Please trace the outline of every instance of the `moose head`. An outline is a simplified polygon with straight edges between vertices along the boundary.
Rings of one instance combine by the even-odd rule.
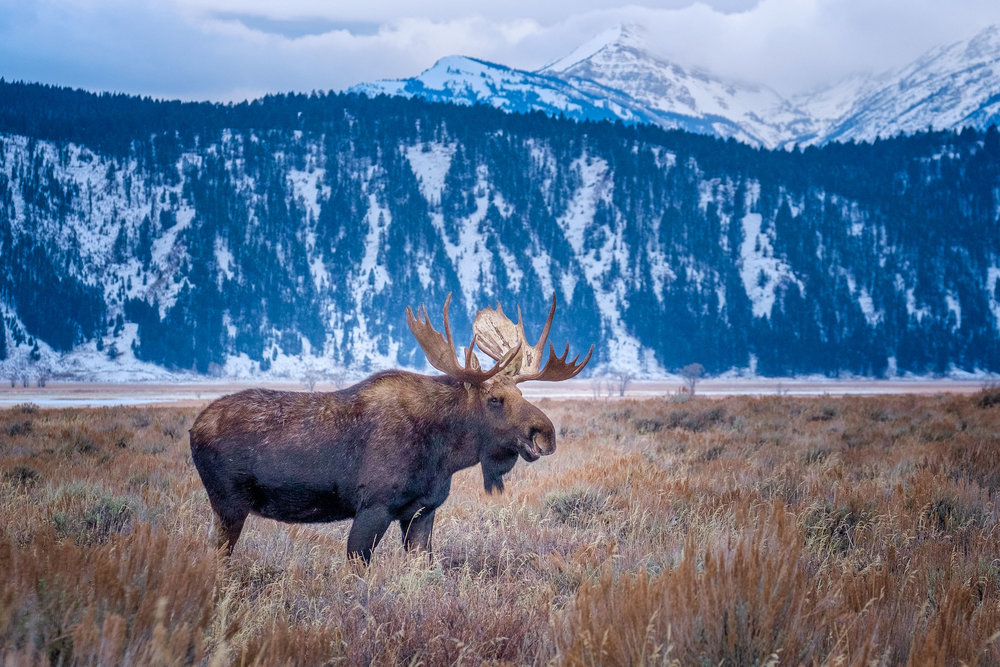
[[[549,343],[550,357],[543,368],[541,362],[557,305],[555,293],[540,337],[534,345],[528,344],[519,305],[517,309],[518,320],[516,325],[505,315],[501,306],[479,310],[474,320],[472,340],[465,349],[465,365],[459,365],[448,319],[451,293],[443,308],[444,335],[434,329],[423,305],[416,316],[407,307],[407,323],[431,365],[448,376],[463,383],[468,395],[469,406],[482,421],[481,449],[480,453],[486,491],[503,490],[502,475],[512,468],[518,454],[528,463],[555,451],[555,432],[552,423],[544,413],[525,399],[517,385],[528,380],[557,381],[570,379],[579,374],[590,360],[593,350],[592,345],[584,361],[579,362],[579,356],[568,362],[569,345],[561,356],[556,355],[554,347]],[[475,351],[476,346],[496,362],[490,370],[483,371]]]

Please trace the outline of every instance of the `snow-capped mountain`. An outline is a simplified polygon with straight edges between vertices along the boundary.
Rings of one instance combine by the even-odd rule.
[[[850,101],[845,112],[819,119],[827,126],[821,137],[823,141],[840,140],[856,140],[867,141],[900,133],[910,133],[930,128],[938,129],[981,128],[1000,122],[1000,26],[990,26],[969,40],[933,49],[907,66],[868,79],[855,86],[844,99]],[[798,101],[805,108],[810,108],[812,100],[806,98]]]
[[[599,35],[570,54],[532,73],[463,57],[446,57],[416,78],[373,82],[354,87],[351,92],[413,96],[436,101],[488,104],[509,112],[541,111],[578,119],[601,120],[612,118],[732,138],[768,148],[825,143],[832,140],[867,140],[934,127],[942,130],[971,126],[982,129],[1000,119],[1000,30],[996,26],[985,29],[970,40],[934,49],[909,65],[893,71],[856,76],[823,89],[787,99],[766,86],[725,80],[705,71],[683,67],[651,55],[641,27],[620,26]]]
[[[377,81],[358,85],[348,91],[373,97],[381,93],[468,105],[482,102],[508,112],[538,111],[580,120],[620,120],[734,138],[758,145],[775,146],[791,128],[810,122],[773,91],[765,87],[723,81],[704,72],[688,70],[650,55],[643,47],[640,27],[622,26],[603,33],[565,57],[533,73],[459,55],[443,58],[415,78]]]
[[[460,56],[450,56],[440,60],[417,77],[400,80],[386,80],[358,85],[350,90],[373,97],[381,94],[423,98],[430,101],[467,105],[486,103],[508,112],[542,111],[552,115],[562,115],[580,119],[601,120],[621,119],[636,122],[655,122],[656,118],[635,107],[631,100],[616,90],[594,85],[590,91],[584,91],[555,76],[518,70],[481,60]]]
[[[782,142],[787,135],[803,132],[802,126],[810,124],[810,119],[769,87],[722,80],[704,71],[693,70],[656,58],[648,52],[641,27],[623,26],[604,34],[570,55],[544,67],[539,72],[562,78],[579,90],[598,96],[600,90],[613,90],[624,94],[645,116],[654,118],[663,127],[700,131],[759,145],[774,146]]]

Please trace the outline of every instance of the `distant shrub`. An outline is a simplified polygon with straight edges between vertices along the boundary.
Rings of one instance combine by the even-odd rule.
[[[134,413],[131,418],[131,422],[134,428],[145,429],[152,423],[152,418],[148,410],[141,410]]]
[[[631,419],[633,412],[632,408],[626,408],[622,409],[618,409],[606,411],[602,416],[615,422],[623,421],[627,421]]]
[[[162,434],[174,440],[181,438],[184,429],[178,424],[170,423],[172,424],[164,424],[161,428]]]
[[[39,479],[40,475],[36,470],[28,466],[22,465],[17,465],[3,472],[3,478],[4,480],[14,484],[16,486],[31,487],[35,485]]]
[[[664,427],[665,423],[663,419],[659,418],[637,418],[633,420],[633,424],[638,434],[646,434],[659,432]]]
[[[74,484],[57,490],[57,505],[63,507],[52,513],[52,522],[59,535],[71,538],[79,544],[100,544],[106,542],[114,533],[124,533],[130,530],[134,513],[133,507],[127,499],[111,495],[101,489],[85,485]]]
[[[807,535],[807,543],[821,553],[843,555],[855,548],[855,532],[862,526],[870,525],[873,519],[870,507],[858,502],[836,505],[824,501],[811,507],[803,514],[802,521]]]
[[[989,408],[994,406],[1000,404],[1000,386],[994,386],[985,388],[977,395],[975,403],[980,408]]]
[[[807,420],[817,422],[829,421],[838,416],[839,412],[838,408],[836,406],[827,404],[828,405],[817,406],[817,410],[812,411],[809,415]]]
[[[920,431],[920,435],[928,442],[942,442],[951,439],[957,433],[957,428],[955,424],[949,420],[945,419],[934,419],[925,424]]]
[[[721,457],[725,450],[725,447],[721,445],[713,446],[707,449],[698,456],[698,461],[707,462],[715,460]]]
[[[91,454],[95,453],[99,450],[99,446],[91,434],[85,431],[77,431],[71,435],[66,448],[68,453]]]
[[[816,447],[807,451],[804,457],[804,461],[807,465],[821,463],[826,460],[831,452],[830,448],[822,447]]]
[[[16,421],[10,424],[7,431],[9,436],[13,437],[27,434],[32,431],[32,424],[31,420],[26,420],[22,421]]]
[[[988,512],[981,505],[966,498],[961,497],[950,490],[937,489],[934,493],[934,498],[924,510],[924,516],[935,529],[942,531],[947,531],[959,529],[971,525],[977,525],[983,527],[989,524]]]
[[[607,499],[591,489],[577,488],[555,491],[547,493],[542,503],[548,513],[559,522],[574,525],[583,525],[589,522],[591,517],[603,510],[607,503]]]
[[[721,405],[715,405],[705,410],[679,410],[671,412],[667,419],[667,427],[672,428],[678,428],[694,432],[700,432],[710,429],[722,422],[726,416],[725,408]]]

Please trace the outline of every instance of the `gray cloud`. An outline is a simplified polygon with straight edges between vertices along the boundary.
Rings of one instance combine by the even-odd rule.
[[[358,36],[369,36],[378,34],[380,23],[368,21],[341,21],[332,19],[312,17],[308,18],[275,18],[263,15],[226,12],[218,12],[214,17],[222,21],[234,21],[252,30],[293,39],[308,36],[322,35],[331,32],[342,31]]]

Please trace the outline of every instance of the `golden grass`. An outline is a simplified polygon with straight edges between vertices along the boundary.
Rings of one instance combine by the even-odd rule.
[[[27,404],[0,413],[0,573],[0,652],[6,664],[567,664],[571,665],[1000,664],[1000,537],[997,526],[1000,479],[1000,393],[967,396],[764,398],[620,401],[538,401],[560,431],[557,454],[530,465],[518,463],[501,498],[485,495],[478,469],[456,474],[451,498],[437,513],[434,561],[404,552],[392,528],[364,571],[345,562],[347,522],[316,526],[287,525],[252,517],[230,563],[222,565],[213,551],[211,511],[189,455],[187,432],[198,408],[118,408],[41,410]]]

